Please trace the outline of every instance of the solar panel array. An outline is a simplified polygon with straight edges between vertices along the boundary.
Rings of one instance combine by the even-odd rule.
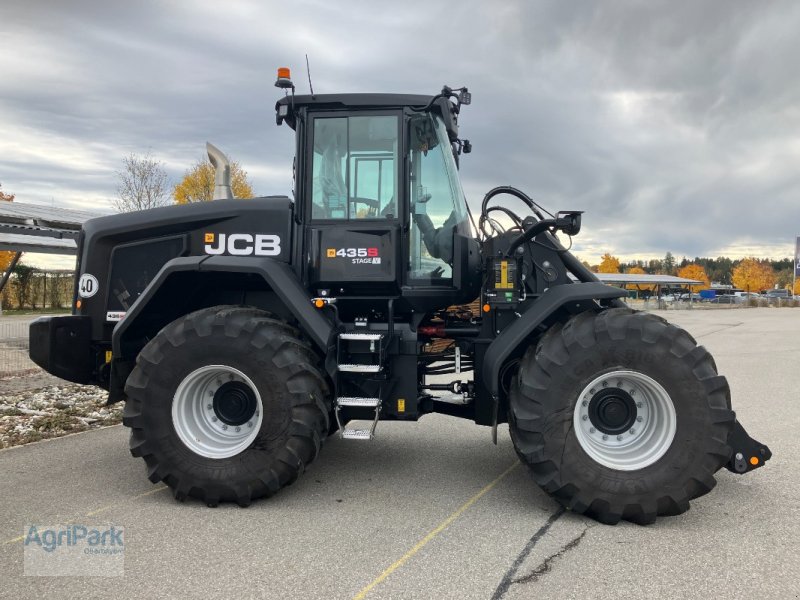
[[[8,250],[18,252],[31,252],[73,255],[77,253],[77,240],[82,224],[91,218],[102,216],[103,213],[16,202],[0,202],[0,250]]]

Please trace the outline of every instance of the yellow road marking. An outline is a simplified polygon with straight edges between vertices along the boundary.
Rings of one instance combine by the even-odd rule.
[[[168,488],[167,486],[163,486],[155,489],[152,489],[132,497],[128,500],[134,500],[148,496],[154,494]],[[85,516],[90,517],[120,505],[122,503],[114,503],[87,513]]]
[[[166,489],[169,486],[162,486],[133,496],[122,501],[108,505],[86,513],[84,516],[89,517],[93,516],[105,511],[119,506],[127,502],[139,499],[156,493]],[[24,540],[25,536],[23,535],[3,542],[3,545],[14,543]]]
[[[429,542],[439,534],[483,496],[492,489],[514,469],[518,466],[519,462],[515,462],[494,480],[483,488],[443,521],[434,529],[431,531],[394,563],[390,566],[373,581],[361,590],[352,600],[363,600],[369,592],[381,583],[404,564],[417,553]]]

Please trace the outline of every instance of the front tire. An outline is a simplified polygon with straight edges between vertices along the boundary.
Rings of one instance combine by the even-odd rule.
[[[185,316],[166,326],[138,355],[137,364],[126,383],[127,400],[122,423],[131,429],[130,453],[144,459],[151,482],[165,481],[179,501],[192,496],[213,507],[222,501],[233,501],[245,507],[254,499],[269,496],[293,482],[316,457],[329,428],[330,405],[328,387],[318,366],[320,360],[295,329],[263,312],[245,307],[210,307]]]
[[[642,524],[651,523],[660,515],[677,515],[689,509],[689,501],[710,491],[716,484],[713,474],[727,462],[731,451],[726,442],[736,417],[730,408],[730,392],[725,378],[718,375],[713,359],[688,333],[658,317],[625,309],[613,309],[598,313],[586,312],[551,328],[536,347],[528,350],[522,360],[510,394],[509,419],[511,436],[520,459],[529,466],[537,483],[565,507],[612,525],[623,519]]]

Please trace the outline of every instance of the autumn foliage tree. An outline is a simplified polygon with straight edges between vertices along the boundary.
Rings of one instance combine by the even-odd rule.
[[[746,258],[739,263],[733,270],[732,279],[734,286],[746,291],[757,292],[764,290],[771,289],[775,283],[776,277],[774,272],[770,265],[753,258]]]
[[[182,180],[175,186],[173,194],[176,204],[183,204],[197,202],[212,201],[215,179],[215,169],[207,158],[197,162],[192,168],[186,171]],[[246,171],[240,166],[238,162],[232,161],[230,166],[231,180],[231,186],[234,197],[239,198],[252,198],[254,194],[252,187],[248,180]]]
[[[689,287],[693,290],[708,289],[710,286],[710,281],[705,271],[702,266],[692,263],[680,268],[677,272],[677,276],[682,278],[700,281],[703,281],[702,285],[693,285]]]
[[[0,276],[7,269],[13,259],[14,252],[8,251],[0,251]],[[15,196],[14,194],[6,194],[0,189],[0,197],[0,201],[6,201],[10,202],[14,200]],[[2,184],[0,184],[0,188],[2,187]]]
[[[602,256],[601,262],[598,268],[598,273],[620,273],[620,263],[619,259],[607,253]]]

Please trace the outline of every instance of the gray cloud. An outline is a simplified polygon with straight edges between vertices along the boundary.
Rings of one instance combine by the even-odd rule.
[[[591,261],[606,249],[623,256],[758,251],[790,255],[793,236],[800,231],[797,162],[800,157],[798,90],[793,57],[800,56],[800,6],[792,2],[504,2],[347,2],[187,2],[159,3],[8,1],[0,9],[0,81],[0,182],[20,200],[87,206],[105,204],[115,194],[116,172],[125,153],[150,151],[165,162],[174,180],[200,156],[206,139],[213,141],[249,170],[258,193],[289,193],[293,142],[290,129],[274,127],[274,67],[290,65],[299,89],[306,89],[303,53],[309,53],[316,92],[367,91],[433,93],[444,83],[469,85],[474,99],[462,116],[462,132],[473,141],[476,150],[462,161],[463,186],[474,205],[489,188],[503,183],[519,186],[550,208],[586,209],[585,231],[576,241],[576,250]]]

